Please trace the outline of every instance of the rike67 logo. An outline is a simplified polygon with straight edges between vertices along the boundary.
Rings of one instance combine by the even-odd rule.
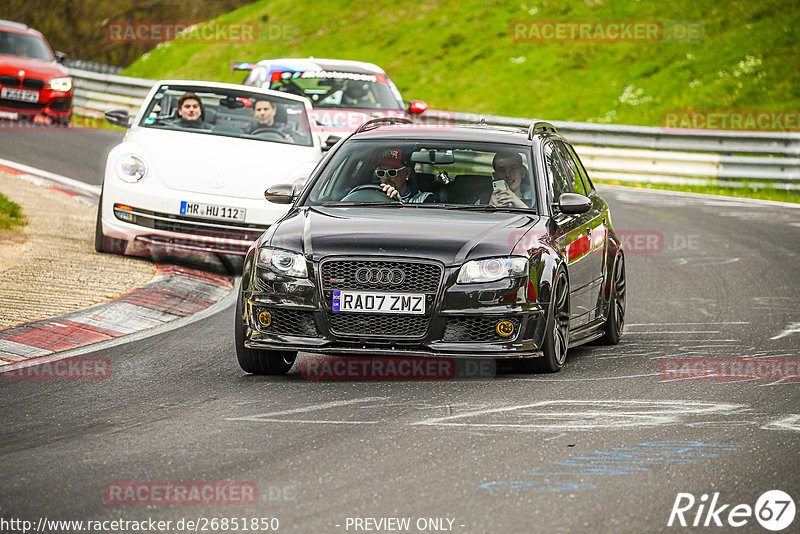
[[[749,504],[732,505],[721,502],[719,492],[704,494],[697,500],[692,493],[678,493],[672,507],[667,526],[696,527],[728,527],[738,528],[749,524],[753,517],[765,529],[776,532],[786,529],[794,522],[796,507],[794,500],[786,493],[780,490],[770,490],[760,496],[752,508]]]

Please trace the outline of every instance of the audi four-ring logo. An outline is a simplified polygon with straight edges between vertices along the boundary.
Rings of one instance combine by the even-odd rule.
[[[357,282],[364,284],[380,284],[399,285],[403,283],[405,279],[405,274],[403,270],[398,268],[371,268],[363,267],[355,270],[355,278]]]

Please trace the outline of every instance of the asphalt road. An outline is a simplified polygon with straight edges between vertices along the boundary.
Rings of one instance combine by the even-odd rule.
[[[50,172],[62,175],[94,185],[102,184],[106,160],[111,149],[121,142],[124,132],[81,128],[47,128],[43,127],[9,128],[4,124],[0,129],[0,158],[32,166]]]
[[[618,188],[603,188],[616,230],[627,232],[628,324],[619,347],[590,346],[570,350],[566,369],[555,375],[501,374],[493,378],[433,381],[306,381],[295,368],[286,378],[247,377],[238,367],[233,346],[233,306],[179,329],[87,354],[111,359],[111,377],[100,381],[0,381],[0,397],[5,415],[0,423],[0,517],[33,520],[171,520],[173,533],[180,518],[278,518],[280,532],[366,532],[377,524],[356,519],[410,518],[409,532],[437,532],[431,519],[444,518],[439,532],[644,532],[674,530],[666,526],[679,493],[691,494],[697,502],[689,509],[687,495],[678,503],[688,524],[704,522],[715,493],[723,526],[688,530],[766,532],[752,516],[737,530],[727,523],[730,510],[741,503],[753,508],[764,491],[783,490],[796,502],[800,497],[800,391],[793,380],[669,380],[664,371],[683,357],[741,363],[760,357],[796,378],[800,336],[798,265],[800,250],[800,209]],[[117,505],[104,493],[132,482],[250,482],[259,488],[258,502],[250,505]],[[383,522],[380,532],[403,531]],[[769,501],[768,510],[782,511],[782,505]],[[0,143],[0,157],[13,158]],[[797,531],[798,517],[785,532]]]

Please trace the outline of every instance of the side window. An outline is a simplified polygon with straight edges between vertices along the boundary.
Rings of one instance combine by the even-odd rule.
[[[567,144],[566,146],[573,161],[584,183],[586,191],[590,193],[594,191],[594,187],[590,180],[586,171],[583,165],[574,149],[571,145]]]
[[[571,181],[568,176],[563,164],[552,142],[547,142],[544,147],[543,151],[548,180],[551,186],[553,193],[553,201],[557,203],[562,193],[573,192]]]
[[[585,196],[587,195],[587,191],[576,164],[564,143],[560,141],[554,141],[558,151],[565,166],[567,174],[567,178],[571,185],[571,191]]]

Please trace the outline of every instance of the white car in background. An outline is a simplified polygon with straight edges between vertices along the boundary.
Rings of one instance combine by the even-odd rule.
[[[108,156],[97,219],[95,245],[96,251],[139,256],[154,256],[199,253],[244,255],[252,242],[287,211],[287,205],[268,202],[263,195],[266,189],[275,184],[293,184],[299,191],[321,157],[322,149],[318,136],[312,134],[309,118],[312,106],[304,97],[263,89],[231,84],[195,81],[165,80],[154,84],[131,125],[127,111],[110,111],[105,114],[111,123],[129,128],[121,144],[115,147]],[[186,93],[195,93],[202,104],[202,127],[188,127],[177,114],[179,98]],[[256,129],[253,109],[257,98],[270,100],[276,109],[273,126]]]

